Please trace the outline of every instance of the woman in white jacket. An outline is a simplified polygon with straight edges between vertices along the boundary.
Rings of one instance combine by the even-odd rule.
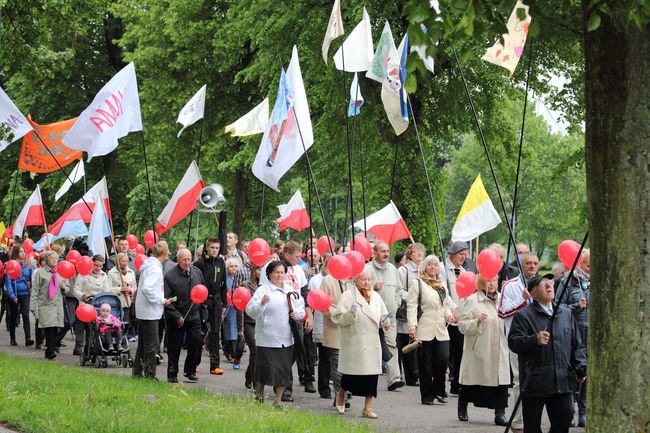
[[[266,267],[266,274],[268,282],[258,288],[246,308],[246,314],[255,320],[255,336],[257,349],[254,376],[256,400],[263,403],[265,384],[275,387],[275,397],[274,406],[280,407],[283,391],[292,382],[293,347],[294,341],[289,322],[290,318],[294,320],[302,320],[305,316],[304,301],[298,292],[289,286],[284,284],[287,267],[280,261],[276,260],[269,263]],[[296,293],[298,297],[291,299],[292,307],[290,312],[287,296],[291,292]]]
[[[362,417],[374,419],[378,418],[377,414],[372,411],[372,399],[377,396],[377,389],[378,377],[381,373],[382,354],[379,336],[379,325],[387,330],[390,326],[387,309],[382,299],[372,288],[372,275],[366,270],[354,278],[355,288],[348,290],[342,294],[340,301],[331,316],[331,320],[340,327],[340,346],[338,370],[342,374],[340,387],[336,398],[335,405],[340,414],[345,413],[345,396],[348,391],[355,395],[365,397],[364,407],[362,413]]]

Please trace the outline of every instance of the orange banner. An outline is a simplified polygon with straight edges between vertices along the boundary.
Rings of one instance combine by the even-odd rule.
[[[33,127],[54,156],[56,157],[56,161],[44,146],[34,132],[30,132],[24,136],[21,152],[19,158],[18,168],[27,171],[38,173],[49,173],[60,169],[58,163],[63,167],[66,166],[82,157],[83,152],[71,149],[63,145],[63,138],[77,120],[76,118],[47,125],[39,125],[32,120],[30,115],[28,115],[28,120]]]

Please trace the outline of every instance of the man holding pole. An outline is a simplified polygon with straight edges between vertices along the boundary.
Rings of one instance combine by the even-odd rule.
[[[553,316],[553,302],[555,295],[553,273],[534,277],[528,281],[527,287],[533,302],[515,314],[508,338],[508,343],[511,350],[519,355],[519,367],[520,379],[524,379],[521,387],[524,433],[541,433],[541,416],[545,406],[551,424],[550,433],[567,433],[573,417],[573,393],[586,378],[587,362],[584,346],[581,341],[578,326],[569,309],[561,305],[556,305],[557,311]]]

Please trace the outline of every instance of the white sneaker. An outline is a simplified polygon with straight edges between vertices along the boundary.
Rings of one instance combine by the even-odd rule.
[[[128,338],[130,339],[127,341],[132,342],[136,342],[138,341],[138,337],[137,336],[135,337]]]

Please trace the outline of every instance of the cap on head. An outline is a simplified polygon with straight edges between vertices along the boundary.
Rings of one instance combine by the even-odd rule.
[[[534,277],[528,281],[528,285],[527,287],[529,292],[532,293],[534,289],[538,286],[542,279],[548,279],[552,281],[554,280],[554,275],[551,273],[547,273],[549,274],[539,275]]]
[[[455,254],[464,250],[468,250],[469,248],[468,244],[466,242],[460,241],[454,241],[447,251],[448,254]]]

